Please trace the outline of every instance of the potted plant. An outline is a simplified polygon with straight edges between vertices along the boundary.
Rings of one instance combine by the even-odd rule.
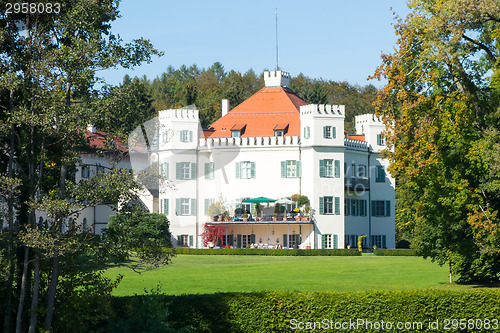
[[[304,217],[302,217],[302,221],[309,221],[311,218],[312,213],[312,209],[310,205],[307,204],[304,208],[303,210],[304,214]]]
[[[245,223],[248,219],[248,213],[247,215],[246,213],[242,215],[243,220]]]
[[[223,221],[223,215],[225,211],[226,213],[226,208],[224,204],[224,200],[222,196],[223,195],[221,195],[218,200],[218,201],[211,203],[208,209],[207,214],[212,217],[213,221],[217,221],[217,217],[219,221]]]
[[[273,221],[277,221],[277,213],[273,213],[272,217],[273,219]]]

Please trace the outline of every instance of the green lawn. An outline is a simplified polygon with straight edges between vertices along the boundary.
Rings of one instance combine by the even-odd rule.
[[[466,287],[448,284],[448,273],[446,268],[418,257],[385,257],[381,256],[343,257],[294,257],[211,255],[177,255],[171,265],[138,274],[127,268],[121,267],[112,267],[105,272],[109,278],[121,274],[125,276],[114,294],[120,296],[143,294],[145,290],[149,291],[159,286],[163,293],[171,295],[242,291],[242,292],[270,290],[291,291],[336,291],[393,290],[432,288],[457,289]]]

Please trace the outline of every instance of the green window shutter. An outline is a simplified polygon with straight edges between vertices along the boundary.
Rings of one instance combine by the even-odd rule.
[[[335,197],[335,213],[336,215],[340,215],[340,197]]]
[[[191,179],[196,179],[197,175],[197,172],[196,163],[191,163]]]
[[[386,216],[390,216],[391,207],[390,202],[391,201],[386,201],[385,204],[385,214]]]
[[[208,211],[210,204],[210,199],[204,199],[205,215],[208,215]]]
[[[281,161],[281,178],[285,178],[287,177],[286,168],[286,161]]]
[[[256,178],[256,162],[251,162],[251,178],[254,179]]]
[[[180,198],[176,198],[176,215],[180,215],[181,204],[181,200]]]
[[[167,215],[169,214],[169,199],[164,199],[164,214]]]
[[[295,240],[296,248],[298,248],[300,244],[300,234],[296,234],[295,236]]]
[[[321,248],[324,249],[326,248],[326,235],[321,235],[322,242],[321,240],[322,245]]]
[[[376,216],[376,201],[372,200],[371,203],[371,216]]]
[[[160,214],[164,213],[163,212],[163,199],[160,199]]]
[[[210,163],[205,163],[205,179],[210,179]]]
[[[320,170],[319,168],[320,177],[326,177],[325,172],[325,160],[319,160]]]
[[[323,137],[326,138],[327,138],[327,126],[324,126],[323,129]]]
[[[348,216],[350,215],[350,209],[351,199],[345,199],[345,215]]]
[[[196,215],[196,199],[191,199],[191,214],[189,214],[193,216]]]
[[[332,134],[334,139],[336,139],[336,127],[332,127]]]
[[[235,171],[236,179],[240,179],[241,175],[240,162],[236,162],[235,167],[236,165]]]
[[[340,160],[335,160],[334,163],[335,171],[334,169],[334,174],[335,178],[340,178]]]
[[[382,235],[382,248],[386,248],[386,235]]]
[[[333,236],[333,248],[336,249],[338,248],[338,235],[336,234],[334,235]]]
[[[283,247],[287,247],[288,245],[288,244],[287,240],[288,236],[287,234],[283,234]]]
[[[324,197],[320,197],[319,200],[319,213],[322,215],[326,214],[324,212]]]
[[[381,143],[381,135],[379,134],[377,134],[377,145],[380,145]]]
[[[251,234],[250,237],[250,242],[251,244],[255,244],[255,240],[256,238],[255,234]]]
[[[193,235],[189,235],[189,246],[193,246]]]
[[[180,135],[180,140],[182,143],[183,137],[183,131],[181,131],[183,130],[179,131]]]
[[[371,247],[372,249],[375,244],[375,235],[371,235]]]
[[[166,162],[164,163],[165,179],[167,179],[168,181],[169,177],[169,163]]]
[[[178,162],[176,164],[176,179],[181,179],[181,173],[182,171],[181,164],[182,163]]]
[[[233,246],[233,240],[234,242],[233,237],[233,236],[231,233],[229,236],[228,234],[227,241],[227,245],[229,246]]]
[[[181,235],[178,235],[177,238],[177,246],[180,246],[181,244]]]
[[[367,216],[367,200],[363,200],[363,206],[364,208],[363,212],[363,216]]]
[[[301,161],[296,161],[296,169],[297,177],[300,178],[301,176]]]
[[[189,141],[192,142],[193,142],[193,131],[189,131]]]
[[[385,171],[383,166],[377,166],[377,169],[376,182],[385,182]]]
[[[243,235],[239,234],[237,236],[237,248],[241,248],[242,244],[242,236]]]

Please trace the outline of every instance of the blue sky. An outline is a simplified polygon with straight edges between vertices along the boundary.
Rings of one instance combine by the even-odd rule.
[[[162,58],[154,58],[152,64],[144,64],[132,70],[118,69],[105,71],[99,74],[110,84],[119,84],[126,73],[132,76],[146,75],[151,79],[161,74],[170,64],[176,68],[184,64],[188,66],[194,64],[203,69],[217,61],[221,62],[227,71],[233,69],[243,73],[252,68],[258,75],[265,69],[274,69],[276,65],[275,36],[275,8],[278,12],[279,67],[294,76],[301,73],[312,78],[320,78],[362,85],[369,83],[381,87],[384,83],[366,79],[381,62],[380,54],[392,52],[396,42],[393,11],[403,18],[409,13],[405,0],[389,0],[269,1],[198,1],[122,0],[120,7],[121,18],[112,24],[113,33],[120,35],[125,42],[141,37],[151,40],[156,48],[166,53]]]

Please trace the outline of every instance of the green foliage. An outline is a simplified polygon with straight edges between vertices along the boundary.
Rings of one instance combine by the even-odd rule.
[[[234,249],[230,248],[212,249],[202,249],[180,248],[175,248],[175,254],[204,255],[240,255],[273,256],[362,256],[359,252],[354,249],[277,249]]]
[[[409,249],[411,244],[408,240],[402,239],[396,242],[396,248],[399,249]]]
[[[390,173],[397,178],[397,213],[398,237],[409,237],[418,254],[431,258],[441,264],[450,264],[455,272],[460,272],[462,281],[500,281],[500,225],[497,186],[498,174],[495,170],[499,148],[495,144],[500,102],[497,82],[500,51],[500,22],[497,18],[500,7],[498,1],[490,0],[481,1],[463,0],[459,2],[449,0],[436,2],[421,0],[409,1],[412,13],[395,24],[398,46],[393,54],[382,56],[383,64],[376,70],[375,77],[388,79],[388,83],[379,93],[376,108],[388,126],[387,133],[389,146],[393,145],[394,150],[386,152],[391,162]],[[491,74],[493,80],[483,80]]]
[[[416,250],[412,249],[382,249],[376,248],[378,249],[374,249],[374,254],[378,256],[417,256]]]
[[[105,239],[116,252],[114,253],[120,259],[129,259],[132,255],[137,254],[141,260],[140,264],[150,265],[156,267],[162,264],[168,264],[172,253],[167,248],[171,248],[171,235],[169,229],[169,222],[164,214],[150,213],[120,213],[110,217],[110,221],[105,232]],[[119,244],[119,247],[112,245]]]
[[[498,301],[500,294],[499,290],[480,290],[456,292],[435,290],[410,290],[408,291],[377,291],[344,293],[322,292],[271,292],[231,293],[204,295],[186,295],[174,297],[165,297],[165,301],[170,303],[170,323],[173,328],[183,328],[189,325],[195,332],[288,332],[293,331],[290,320],[295,319],[299,322],[313,322],[325,319],[338,322],[360,319],[373,322],[422,322],[424,326],[420,329],[401,330],[402,332],[429,331],[428,325],[429,321],[440,320],[440,332],[443,328],[444,319],[457,318],[475,319],[482,318],[497,319],[500,308]],[[133,302],[133,298],[124,298],[117,300],[121,305]],[[363,326],[356,328],[357,332],[374,332]]]
[[[308,197],[304,195],[300,195],[297,199],[297,203],[299,206],[308,205],[309,205],[310,202]]]

